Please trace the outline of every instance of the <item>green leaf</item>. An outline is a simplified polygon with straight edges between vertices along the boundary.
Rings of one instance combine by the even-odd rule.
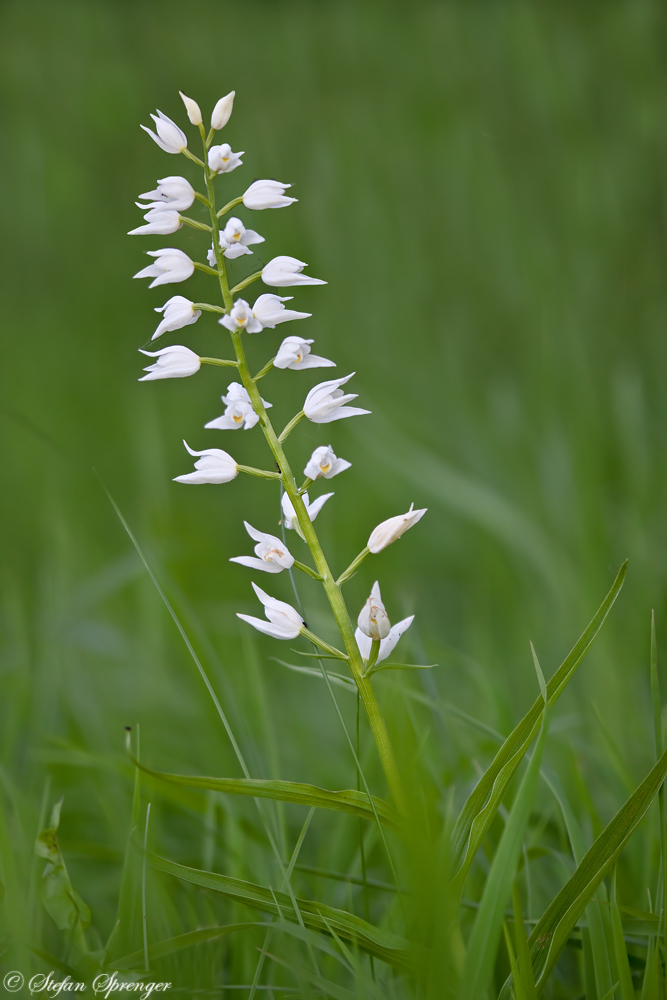
[[[620,987],[621,1000],[635,1000],[635,994],[624,935],[620,911],[617,903],[616,890],[616,873],[615,869],[612,878],[610,901],[610,912],[616,974]]]
[[[620,851],[648,810],[667,774],[667,750],[586,853],[574,874],[553,900],[535,927],[529,941],[533,971],[539,994],[544,987],[569,936],[606,873],[613,864]],[[500,1000],[507,1000],[511,995],[512,983],[511,976],[506,982],[500,995]]]
[[[358,917],[345,911],[333,908],[319,902],[297,899],[297,904],[305,927],[329,934],[329,925],[345,940],[398,969],[406,971],[410,969],[411,963],[406,941],[391,933],[379,929]],[[151,853],[146,856],[153,867],[195,885],[199,885],[218,892],[235,901],[269,913],[282,919],[297,919],[289,894],[212,872],[206,872],[178,864]]]
[[[57,838],[62,802],[62,798],[53,808],[49,827],[40,832],[35,843],[36,854],[47,861],[42,877],[41,888],[42,900],[46,909],[59,929],[70,932],[73,946],[80,952],[86,951],[84,932],[91,923],[91,914],[88,907],[75,890],[70,880],[64,860],[59,847]]]
[[[386,670],[428,670],[438,666],[438,664],[424,665],[397,663],[391,663],[381,662],[380,664],[376,664],[367,672],[367,676]]]
[[[521,905],[519,888],[516,882],[513,892],[513,906],[517,956],[516,961],[517,969],[513,972],[515,980],[516,1000],[537,1000],[537,993],[533,976],[527,935]]]
[[[502,835],[492,861],[473,928],[468,942],[462,977],[463,993],[467,1000],[485,1000],[491,980],[504,918],[505,910],[511,895],[525,831],[528,824],[539,777],[543,752],[547,737],[550,714],[548,708],[544,714],[540,736],[512,806]]]
[[[208,927],[189,932],[149,945],[148,954],[150,960],[154,961],[172,953],[242,930],[254,927],[265,927],[274,926],[268,923],[245,922],[233,924]],[[143,965],[145,958],[144,948],[114,961],[108,965],[110,969],[124,970]]]
[[[452,842],[457,884],[462,885],[470,865],[495,815],[510,781],[540,727],[544,706],[544,699],[540,696],[525,716],[501,746],[493,761],[468,798],[457,820],[452,837]],[[548,705],[552,706],[565,688],[603,624],[623,584],[627,568],[627,561],[621,567],[611,588],[593,619],[547,685]]]
[[[133,764],[143,772],[160,781],[201,790],[208,790],[260,798],[266,798],[345,813],[375,822],[375,814],[366,793],[352,789],[337,791],[331,791],[308,784],[272,779],[221,778],[173,774],[155,771],[140,763],[130,754]],[[401,822],[399,816],[390,804],[374,795],[373,802],[380,820],[389,826],[398,829]]]
[[[315,668],[291,664],[276,657],[271,657],[272,660],[293,671],[312,677],[323,680],[322,671]],[[356,694],[357,689],[354,681],[351,677],[328,671],[327,670],[328,677],[332,683]],[[317,659],[325,659],[334,657],[321,657],[318,655]]]

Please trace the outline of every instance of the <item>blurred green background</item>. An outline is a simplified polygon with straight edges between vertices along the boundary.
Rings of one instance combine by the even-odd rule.
[[[602,819],[609,817],[650,764],[648,658],[650,609],[664,633],[667,470],[665,223],[665,9],[657,0],[566,2],[306,0],[160,0],[4,0],[0,8],[3,156],[2,359],[0,535],[3,593],[0,739],[9,831],[16,844],[19,895],[47,778],[49,802],[65,793],[61,838],[73,877],[104,935],[112,928],[133,780],[123,758],[123,725],[140,723],[144,759],[165,769],[236,775],[238,767],[194,667],[92,470],[114,495],[193,635],[256,776],[276,775],[340,788],[354,785],[354,769],[325,690],[271,661],[288,650],[243,632],[234,612],[257,613],[248,573],[226,561],[251,550],[240,521],[273,531],[279,517],[275,487],[246,477],[227,486],[188,489],[170,480],[192,468],[183,447],[224,447],[246,465],[267,463],[259,432],[224,435],[201,427],[220,412],[225,373],[208,368],[189,380],[138,384],[144,347],[170,294],[212,297],[207,278],[149,291],[131,276],[147,263],[143,251],[174,244],[203,258],[203,240],[190,229],[165,239],[125,237],[141,221],[133,200],[166,174],[183,173],[199,185],[195,165],[163,153],[140,130],[156,107],[185,124],[179,88],[207,109],[232,87],[238,96],[223,139],[246,152],[242,169],[217,182],[223,200],[265,175],[291,182],[299,203],[286,212],[238,213],[267,238],[252,263],[285,253],[302,259],[328,286],[295,291],[294,306],[315,314],[290,332],[315,338],[315,351],[333,359],[374,415],[321,428],[301,426],[289,443],[297,469],[324,442],[353,463],[317,523],[332,563],[343,570],[375,524],[415,503],[430,513],[400,544],[367,562],[346,591],[354,616],[377,576],[392,619],[417,613],[403,653],[440,666],[424,678],[381,677],[380,696],[399,715],[412,704],[405,689],[455,704],[506,734],[537,694],[528,641],[532,639],[549,677],[599,604],[623,558],[630,558],[629,580],[602,636],[559,708],[554,741],[575,751]],[[206,820],[166,804],[155,820],[156,842],[188,864],[212,858],[220,870],[261,881],[245,834],[256,821],[251,809],[225,802],[213,840]],[[437,711],[423,722],[423,751],[438,782],[462,794],[489,753],[475,732]],[[268,376],[261,389],[285,423],[320,375],[289,372]],[[213,356],[223,351],[220,327],[205,315],[196,326],[163,338]],[[309,625],[333,637],[316,589],[302,585]],[[280,341],[280,329],[252,339],[249,350],[258,368]],[[310,864],[323,861],[330,819],[313,824]],[[290,600],[289,579],[268,580],[272,594]],[[179,921],[165,908],[156,937]]]

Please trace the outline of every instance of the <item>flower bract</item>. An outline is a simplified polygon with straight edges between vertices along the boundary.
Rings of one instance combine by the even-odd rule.
[[[288,569],[294,564],[294,559],[284,543],[278,538],[270,534],[263,533],[252,527],[249,523],[244,521],[244,525],[251,538],[258,543],[255,548],[256,557],[247,556],[233,557],[230,561],[252,568],[271,573],[279,573],[284,569]]]
[[[304,475],[310,479],[315,480],[321,477],[329,479],[351,467],[351,463],[343,459],[337,458],[331,447],[332,446],[320,446],[314,450],[309,461],[304,470]]]
[[[237,617],[247,622],[259,631],[278,639],[292,639],[297,637],[304,626],[304,621],[297,611],[289,604],[272,598],[263,591],[253,582],[252,586],[257,596],[264,606],[265,615],[268,621],[264,621],[247,615],[237,613]]]
[[[141,124],[141,128],[148,133],[161,149],[168,153],[175,154],[179,153],[185,148],[187,148],[187,138],[184,132],[170,119],[158,110],[156,115],[150,115],[155,124],[157,135],[147,127]]]
[[[401,537],[404,533],[421,519],[428,509],[414,510],[412,504],[409,511],[401,515],[395,516],[380,523],[372,532],[367,543],[370,552],[376,554]]]
[[[246,190],[243,196],[243,203],[246,208],[257,210],[285,207],[297,201],[297,199],[285,196],[284,191],[292,186],[273,180],[257,180]]]
[[[169,176],[157,181],[158,186],[155,190],[139,195],[139,198],[151,203],[143,207],[151,209],[163,207],[177,211],[185,211],[191,207],[195,199],[195,193],[194,189],[187,179],[181,176]]]
[[[175,248],[166,248],[156,251],[149,251],[148,255],[156,258],[155,262],[134,275],[134,278],[153,277],[154,279],[148,287],[151,288],[163,284],[180,282],[190,277],[194,271],[194,262],[182,251]]]
[[[187,377],[197,372],[201,365],[200,357],[185,346],[179,345],[171,345],[156,352],[140,351],[148,357],[156,357],[158,361],[144,369],[148,373],[138,380],[143,381],[179,377]]]
[[[323,280],[310,277],[301,273],[303,269],[307,264],[289,256],[278,256],[270,261],[262,270],[262,280],[267,285],[275,287],[283,287],[299,285],[321,285],[328,283]]]
[[[284,339],[274,360],[274,367],[282,369],[288,368],[298,370],[311,368],[336,366],[334,361],[312,354],[310,346],[314,340],[306,340],[297,336],[291,336]]]
[[[196,451],[191,449],[184,440],[185,447],[191,456],[201,456],[195,463],[195,472],[176,477],[174,481],[191,484],[219,484],[231,481],[238,475],[238,466],[234,459],[226,452],[220,449],[206,449],[202,451]]]
[[[201,310],[196,310],[192,301],[180,295],[172,296],[162,307],[156,307],[155,311],[164,314],[152,337],[153,341],[166,332],[172,332],[194,323],[201,315]]]
[[[210,147],[208,154],[208,165],[210,169],[218,174],[225,173],[230,173],[244,162],[240,158],[245,152],[234,153],[228,143]]]
[[[367,414],[371,412],[357,407],[345,406],[350,401],[356,399],[358,394],[344,394],[339,387],[347,382],[355,373],[340,379],[320,383],[311,389],[306,398],[303,409],[306,417],[314,423],[326,423],[351,416]]]

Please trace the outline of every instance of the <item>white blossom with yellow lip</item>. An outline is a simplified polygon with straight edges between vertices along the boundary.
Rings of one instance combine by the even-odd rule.
[[[161,208],[170,209],[181,212],[190,208],[195,201],[195,190],[186,178],[179,176],[169,176],[158,180],[156,189],[137,196],[142,200],[150,202],[146,205],[138,205],[143,209],[156,209]]]
[[[335,362],[320,356],[311,354],[310,345],[315,341],[301,338],[297,336],[291,336],[284,339],[273,362],[275,368],[284,369],[289,368],[295,370],[300,370],[319,367],[336,367]]]
[[[223,250],[223,255],[230,260],[246,254],[253,254],[248,246],[266,241],[256,232],[245,227],[240,219],[233,217],[227,223],[224,229],[219,232],[219,243]],[[210,249],[207,256],[212,267],[216,265],[215,251]]]
[[[284,518],[283,523],[288,530],[296,529],[299,533],[298,519],[293,505],[287,493],[283,493],[281,503]],[[328,499],[335,494],[332,492],[319,497],[310,504],[308,492],[305,492],[302,497],[310,521],[313,522]]]
[[[311,480],[315,480],[321,477],[327,479],[331,478],[351,467],[351,463],[343,459],[337,458],[331,446],[320,446],[314,450],[309,461],[304,470],[304,475]]]
[[[233,382],[228,385],[227,395],[221,397],[226,406],[224,414],[205,424],[205,429],[250,429],[256,425],[259,418],[253,407],[246,389],[239,383]],[[266,409],[271,408],[272,404],[262,399],[262,403]]]
[[[290,568],[294,563],[294,558],[284,543],[280,539],[273,535],[261,532],[251,526],[248,522],[244,521],[244,525],[251,538],[258,543],[255,547],[255,557],[248,556],[232,557],[230,561],[252,568],[271,573],[278,573]]]
[[[326,423],[351,416],[369,414],[371,411],[355,407],[345,406],[350,401],[356,399],[358,394],[344,394],[340,387],[352,378],[354,373],[340,379],[320,383],[311,389],[306,398],[303,409],[306,417],[314,423]]]
[[[217,174],[230,173],[242,164],[241,156],[244,155],[244,150],[234,154],[228,142],[220,145],[210,147],[208,154],[208,167]]]

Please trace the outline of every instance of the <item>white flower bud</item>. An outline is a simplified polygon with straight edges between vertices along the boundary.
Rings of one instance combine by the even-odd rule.
[[[232,91],[217,102],[213,111],[211,118],[211,127],[216,130],[222,129],[228,122],[232,112],[235,91]]]
[[[243,203],[246,208],[256,210],[285,207],[297,201],[297,199],[284,196],[284,191],[292,185],[268,179],[254,181],[243,195]]]
[[[323,280],[310,277],[301,273],[307,264],[292,257],[283,255],[272,259],[262,270],[262,279],[268,286],[279,287],[301,285],[321,285],[328,283]]]
[[[290,605],[272,598],[253,583],[253,587],[257,596],[264,606],[265,614],[268,622],[243,614],[237,613],[237,617],[247,622],[259,631],[278,639],[294,639],[300,634],[305,622],[297,611]]]
[[[291,301],[292,297],[281,297],[272,293],[266,293],[259,296],[253,306],[253,316],[259,324],[259,329],[268,328],[273,329],[277,325],[284,322],[304,318],[309,318],[312,314],[305,313],[285,308],[282,302]],[[258,332],[258,330],[247,328],[249,332]]]
[[[163,314],[163,318],[152,336],[153,341],[166,332],[172,332],[194,323],[201,315],[201,311],[194,308],[194,303],[182,296],[176,295],[171,298],[161,307],[156,307],[155,311]]]
[[[148,374],[138,380],[143,381],[176,377],[187,377],[199,371],[201,364],[200,357],[185,346],[179,345],[171,345],[156,352],[140,351],[147,356],[158,358],[157,362],[144,369]]]
[[[391,518],[379,524],[372,532],[367,544],[370,552],[376,554],[401,537],[403,533],[417,523],[428,509],[413,510],[413,503],[408,512]]]
[[[194,263],[184,252],[176,248],[165,248],[155,251],[149,251],[148,255],[157,258],[155,262],[134,275],[134,278],[152,277],[155,279],[149,286],[149,289],[162,284],[180,282],[190,277],[194,271]]]
[[[230,561],[252,568],[271,573],[278,573],[285,569],[290,569],[294,562],[294,558],[281,540],[272,535],[261,532],[253,528],[249,523],[244,521],[245,528],[252,539],[259,543],[255,547],[256,557],[247,556],[233,557]]]
[[[155,190],[139,195],[140,199],[149,200],[150,204],[138,206],[144,209],[157,209],[161,207],[181,212],[190,208],[195,200],[195,191],[191,184],[183,176],[169,176],[157,181],[158,186]]]
[[[201,111],[197,102],[187,96],[179,91],[179,94],[185,106],[188,117],[191,123],[196,126],[203,124],[203,120]]]
[[[171,234],[179,230],[183,224],[179,212],[163,207],[150,209],[144,216],[146,224],[128,232],[128,235],[166,235]]]
[[[373,586],[369,597],[359,615],[357,624],[362,633],[373,640],[382,640],[389,635],[391,628],[391,623],[382,602],[379,585],[377,580]]]
[[[151,115],[156,127],[157,135],[145,126],[141,125],[142,129],[147,132],[160,148],[169,153],[174,154],[180,153],[183,149],[187,148],[187,138],[184,132],[170,119],[158,110],[156,115]]]
[[[234,459],[226,452],[220,449],[206,449],[202,451],[196,451],[191,449],[185,440],[184,445],[189,453],[194,456],[201,456],[195,464],[195,472],[176,477],[174,481],[192,484],[219,484],[231,481],[238,475],[238,466]]]
[[[339,387],[347,382],[356,373],[353,373],[343,378],[321,383],[312,388],[307,396],[303,407],[305,416],[314,423],[326,423],[347,417],[366,414],[372,412],[358,407],[345,406],[345,404],[357,398],[357,394],[344,394]]]

